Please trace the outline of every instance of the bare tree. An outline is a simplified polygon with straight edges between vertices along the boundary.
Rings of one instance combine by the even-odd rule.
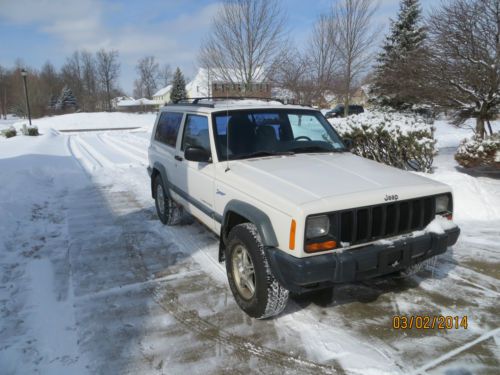
[[[286,42],[285,27],[286,18],[278,0],[225,0],[221,8],[212,21],[212,27],[210,35],[202,44],[200,55],[200,61],[202,66],[210,68],[215,79],[236,83],[244,83],[246,89],[251,88],[252,83],[269,77],[274,60],[279,56]]]
[[[429,97],[440,106],[454,111],[455,122],[459,124],[471,117],[476,117],[476,134],[482,138],[486,134],[485,122],[492,133],[488,122],[496,113],[500,104],[500,0],[455,0],[444,4],[439,9],[435,9],[429,20],[430,47],[432,56],[429,65],[430,75],[427,80]]]
[[[6,120],[8,100],[7,102],[8,95],[9,85],[9,71],[5,68],[0,65],[0,119],[3,116]]]
[[[160,72],[159,65],[154,56],[146,56],[138,61],[136,68],[139,75],[138,83],[140,84],[142,91],[147,98],[151,99],[153,95],[156,91],[158,87],[158,83],[160,76]]]
[[[133,96],[136,98],[142,98],[145,96],[144,91],[144,87],[141,80],[139,79],[135,79],[134,81]]]
[[[371,0],[340,0],[335,9],[338,25],[338,51],[343,70],[342,75],[344,80],[340,94],[344,97],[345,113],[347,115],[351,96],[355,90],[355,84],[360,77],[369,67],[369,63],[373,57],[372,48],[377,36],[377,31],[373,29],[372,21],[373,15],[377,8]]]
[[[172,83],[171,82],[173,78],[173,72],[171,67],[169,64],[165,64],[160,68],[159,73],[159,84],[161,87],[165,87]]]
[[[314,89],[312,84],[309,80],[307,61],[302,56],[298,50],[294,48],[283,54],[280,58],[276,60],[273,69],[274,73],[270,80],[277,89],[276,95],[282,99],[290,100],[297,103],[304,104],[310,104],[313,99],[313,93]]]
[[[79,51],[74,51],[72,55],[66,59],[65,63],[61,69],[61,74],[64,85],[68,86],[71,90],[75,96],[82,106],[81,108],[85,111],[87,109],[84,104],[81,100],[84,95],[84,92],[82,75],[81,56]]]
[[[95,111],[97,108],[97,99],[98,95],[97,78],[97,72],[96,61],[92,53],[86,51],[82,51],[81,54],[82,76],[84,91],[84,96],[79,100],[85,103],[84,106],[89,111]]]
[[[338,27],[336,15],[332,10],[329,13],[321,14],[318,18],[314,26],[310,40],[309,47],[306,54],[307,58],[307,64],[309,67],[310,80],[315,88],[315,100],[319,105],[323,104],[326,93],[331,90],[339,70],[338,42],[337,39],[338,35],[337,31]]]
[[[120,70],[119,55],[118,51],[114,50],[108,51],[101,49],[96,54],[96,65],[98,81],[102,88],[105,94],[104,108],[109,111],[111,110],[111,96],[112,92],[116,86]]]

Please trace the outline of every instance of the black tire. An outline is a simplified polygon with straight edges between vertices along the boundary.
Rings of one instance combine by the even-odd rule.
[[[253,223],[244,223],[236,226],[231,230],[228,236],[226,250],[226,267],[230,288],[237,303],[243,311],[252,317],[259,319],[263,319],[274,316],[282,312],[286,305],[288,300],[289,294],[288,290],[281,286],[272,274],[269,266],[264,247],[257,229]],[[254,273],[252,278],[254,281],[254,291],[253,295],[246,294],[241,291],[241,281],[238,281],[238,275],[240,272],[233,266],[242,252],[241,248],[244,248],[252,262]]]
[[[166,225],[174,225],[178,223],[182,215],[182,207],[177,204],[169,197],[162,180],[161,176],[157,175],[155,178],[154,188],[155,186],[155,203],[157,214],[161,222]],[[160,208],[163,203],[163,210]]]

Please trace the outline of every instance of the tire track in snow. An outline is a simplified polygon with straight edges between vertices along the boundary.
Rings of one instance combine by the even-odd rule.
[[[104,166],[113,168],[117,166],[129,165],[134,162],[132,162],[129,156],[126,156],[122,153],[110,148],[109,145],[103,142],[97,133],[89,135],[83,136],[78,138],[81,143],[101,162]]]
[[[82,165],[86,169],[89,174],[96,168],[100,168],[104,165],[96,158],[77,140],[80,137],[71,135],[69,139],[69,144],[68,142],[70,152]]]
[[[151,295],[153,300],[161,309],[174,318],[188,330],[200,336],[242,356],[251,356],[284,372],[300,370],[300,373],[309,374],[330,374],[336,372],[339,368],[316,363],[312,361],[295,357],[284,352],[251,342],[249,338],[230,333],[220,326],[212,323],[207,319],[199,316],[198,312],[180,302],[178,292],[171,288],[165,288],[160,284],[152,289]],[[205,246],[186,233],[178,243],[181,251],[192,257],[202,268],[203,272],[208,278],[225,279],[225,273],[222,266],[218,262],[214,263],[212,257],[205,250]],[[131,262],[130,271],[134,273],[140,282],[137,284],[146,285],[151,283],[151,274],[141,252],[136,245],[136,241],[134,237],[135,223],[127,222],[123,224],[125,233],[122,237],[127,259]],[[110,207],[117,211],[121,205],[126,204],[123,200],[124,192],[110,194],[109,190],[103,189]],[[128,202],[127,206],[143,207],[131,194],[126,194]],[[175,231],[183,232],[182,228],[174,228]],[[188,252],[184,249],[187,245]],[[207,259],[209,264],[207,268]]]
[[[219,327],[200,317],[196,310],[187,309],[179,302],[177,293],[171,289],[165,292],[155,289],[155,300],[165,312],[173,316],[183,325],[190,330],[200,335],[225,347],[230,348],[238,353],[245,355],[249,354],[270,364],[278,365],[280,370],[296,370],[300,369],[301,373],[320,374],[330,374],[336,372],[335,367],[331,367],[295,357],[290,356],[285,353],[252,343],[247,338],[235,335],[225,331]]]
[[[147,153],[137,148],[118,139],[110,137],[107,133],[103,135],[98,135],[98,138],[104,143],[115,149],[126,156],[135,160],[145,166],[148,162]]]

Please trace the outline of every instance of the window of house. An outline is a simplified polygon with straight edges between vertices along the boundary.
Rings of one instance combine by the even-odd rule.
[[[182,119],[183,115],[182,113],[170,112],[163,112],[160,117],[156,130],[155,135],[155,140],[173,147],[175,147],[176,143],[177,136]]]

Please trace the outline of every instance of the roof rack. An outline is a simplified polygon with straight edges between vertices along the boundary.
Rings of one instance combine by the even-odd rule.
[[[274,98],[252,97],[229,96],[223,97],[215,97],[206,97],[186,98],[182,98],[175,101],[170,104],[179,105],[192,105],[212,107],[213,108],[215,104],[207,103],[198,103],[203,100],[211,101],[215,101],[220,100],[220,101],[227,100],[245,100],[249,99],[256,100],[260,100],[268,102],[272,101],[276,101],[282,104],[286,104],[280,99]]]

